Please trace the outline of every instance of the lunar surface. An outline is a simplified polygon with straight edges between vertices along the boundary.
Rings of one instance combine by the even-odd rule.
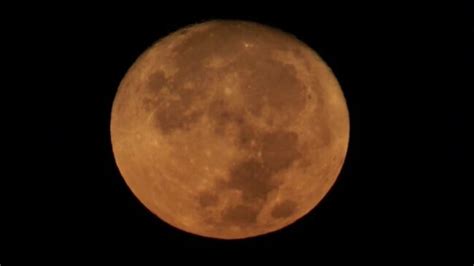
[[[174,227],[198,235],[223,239],[247,238],[278,230],[296,221],[316,206],[334,183],[341,169],[347,151],[349,136],[349,116],[344,96],[331,70],[313,50],[293,36],[276,29],[254,23],[241,21],[209,21],[179,30],[158,41],[138,58],[122,80],[116,95],[111,116],[111,137],[114,156],[119,169],[128,186],[140,201],[157,216]]]

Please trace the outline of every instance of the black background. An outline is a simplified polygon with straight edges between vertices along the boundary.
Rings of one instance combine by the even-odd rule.
[[[231,4],[212,8],[182,7],[148,7],[134,9],[122,5],[120,13],[113,8],[83,7],[60,7],[58,11],[24,13],[20,24],[10,19],[9,33],[15,36],[8,41],[18,52],[12,54],[17,75],[13,75],[17,97],[28,100],[7,102],[5,106],[13,105],[22,119],[15,119],[28,139],[18,155],[20,163],[12,176],[13,189],[4,194],[10,223],[4,232],[13,250],[64,249],[100,250],[104,248],[145,249],[157,250],[161,247],[310,247],[316,250],[348,250],[357,249],[394,251],[391,246],[416,252],[419,246],[441,247],[457,245],[469,249],[458,238],[467,238],[472,232],[465,229],[472,193],[463,192],[462,182],[471,178],[462,163],[468,144],[468,115],[471,109],[466,92],[472,88],[472,28],[461,9],[433,14],[426,8],[347,5],[277,6],[259,9],[245,8],[239,11]],[[136,58],[155,41],[184,26],[210,19],[238,19],[255,21],[290,32],[316,50],[332,69],[341,84],[349,107],[351,127],[349,151],[341,174],[333,188],[313,211],[287,228],[267,235],[243,240],[227,241],[205,238],[185,233],[166,224],[146,209],[130,191],[121,177],[112,154],[109,129],[111,107],[119,82]]]

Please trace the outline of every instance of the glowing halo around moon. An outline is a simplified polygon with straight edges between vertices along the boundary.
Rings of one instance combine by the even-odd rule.
[[[237,21],[209,21],[179,30],[158,41],[138,58],[121,82],[114,101],[111,116],[111,137],[114,156],[121,174],[136,197],[154,214],[172,226],[197,235],[223,239],[236,239],[256,236],[278,230],[296,221],[316,206],[334,183],[342,167],[348,146],[349,136],[349,117],[345,99],[337,81],[330,69],[314,51],[296,38],[279,30],[251,22]]]

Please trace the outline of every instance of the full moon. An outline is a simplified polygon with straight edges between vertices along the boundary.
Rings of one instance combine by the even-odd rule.
[[[114,157],[121,174],[134,195],[153,213],[168,224],[190,233],[220,239],[237,239],[257,236],[284,228],[304,216],[318,204],[335,182],[344,162],[349,140],[349,115],[344,96],[338,82],[330,69],[317,53],[295,37],[277,29],[251,22],[239,21],[210,21],[180,29],[155,43],[138,58],[121,81],[113,103],[110,129]]]

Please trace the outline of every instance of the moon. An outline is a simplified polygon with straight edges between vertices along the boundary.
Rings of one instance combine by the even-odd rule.
[[[137,198],[155,215],[172,226],[193,234],[220,239],[239,239],[257,236],[284,228],[304,216],[318,204],[335,182],[344,162],[349,140],[349,115],[344,96],[337,80],[331,70],[316,52],[295,37],[280,30],[252,22],[215,20],[189,26],[172,33],[155,43],[138,58],[121,81],[113,103],[110,126],[112,147],[116,163],[126,183]]]

